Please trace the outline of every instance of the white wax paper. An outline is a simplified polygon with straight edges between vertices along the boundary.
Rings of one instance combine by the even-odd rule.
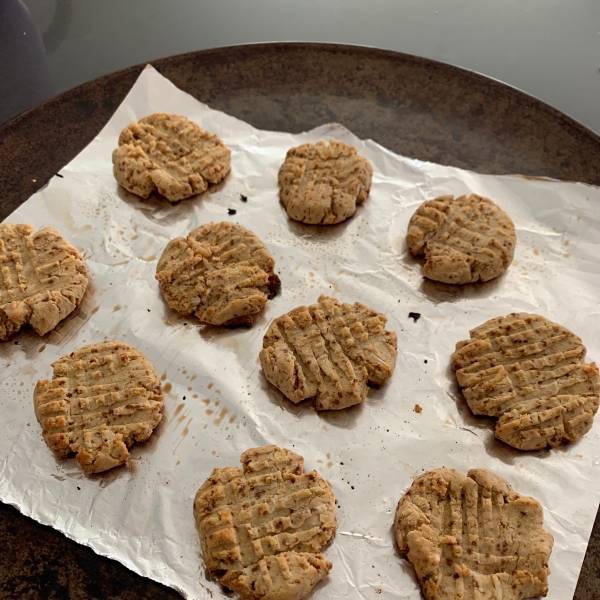
[[[194,493],[216,466],[237,465],[242,450],[272,442],[298,452],[330,482],[339,502],[337,535],[324,554],[334,564],[330,575],[313,590],[312,598],[421,598],[412,566],[400,557],[393,541],[392,525],[396,504],[418,473],[438,467],[487,468],[506,479],[518,492],[538,498],[544,508],[544,526],[554,534],[549,599],[562,600],[572,597],[600,498],[598,423],[580,442],[550,451],[527,453],[512,449],[493,438],[493,420],[473,417],[459,393],[449,363],[455,344],[485,320],[514,311],[537,312],[581,334],[591,360],[600,358],[599,275],[600,190],[581,184],[482,175],[401,157],[332,123],[299,135],[262,131],[200,103],[148,67],[99,136],[52,180],[9,217],[7,221],[56,226],[84,255],[92,280],[79,310],[42,339],[27,330],[0,346],[0,499],[40,522],[150,578],[172,587],[188,598],[223,597],[221,586],[207,578],[191,510]],[[96,476],[85,476],[74,459],[57,459],[44,443],[33,409],[32,392],[37,380],[51,377],[51,362],[79,347],[118,337],[146,354],[164,380],[164,420],[148,443],[134,446],[129,465]],[[297,306],[314,302],[321,293],[366,304],[387,315],[389,328],[397,332],[399,353],[395,374],[384,388],[370,391],[365,404],[342,411],[317,414],[307,405],[294,406],[264,380],[257,358],[270,320]],[[154,277],[157,260],[168,241],[204,223],[223,220],[236,222],[255,232],[271,249],[283,287],[250,329],[200,328],[193,317],[183,317],[168,309]],[[123,126],[156,110],[183,114],[221,137],[232,150],[232,172],[225,182],[205,195],[173,205],[155,198],[144,201],[120,190],[112,174],[111,155]],[[441,194],[474,192],[492,198],[514,219],[518,237],[515,260],[505,275],[486,284],[452,287],[423,280],[421,265],[407,254],[404,237],[411,214],[420,203]],[[331,227],[304,226],[288,219],[278,200],[277,173],[288,147],[331,137],[354,145],[375,167],[371,195],[350,221]],[[412,311],[423,315],[416,323],[407,314]]]

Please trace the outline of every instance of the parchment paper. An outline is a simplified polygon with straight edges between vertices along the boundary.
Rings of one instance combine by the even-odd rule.
[[[332,123],[300,135],[261,131],[198,102],[148,67],[97,139],[7,220],[57,228],[84,254],[92,280],[79,310],[43,339],[27,331],[0,345],[0,499],[40,522],[150,578],[170,586],[190,598],[222,597],[221,587],[207,578],[192,515],[193,495],[215,466],[237,465],[242,450],[269,443],[285,446],[304,456],[307,469],[317,468],[331,483],[339,502],[339,530],[325,556],[334,563],[332,573],[313,591],[313,598],[420,598],[412,566],[400,557],[393,542],[392,525],[396,503],[418,473],[438,467],[487,468],[505,478],[518,492],[536,497],[544,507],[545,527],[554,534],[549,599],[563,600],[572,597],[600,498],[598,423],[579,443],[549,451],[526,453],[512,449],[493,438],[493,420],[473,417],[458,392],[449,363],[456,342],[468,337],[468,330],[491,318],[514,311],[538,312],[582,335],[591,360],[600,358],[598,299],[600,292],[600,191],[586,185],[481,175],[401,157]],[[44,443],[33,412],[32,393],[37,379],[51,377],[51,362],[85,344],[118,338],[136,347],[150,359],[165,382],[164,420],[148,443],[134,446],[129,465],[95,476],[84,476],[74,458],[57,460]],[[307,405],[294,406],[265,381],[257,361],[263,335],[272,319],[301,304],[314,302],[321,293],[366,304],[389,316],[388,327],[399,334],[397,368],[388,386],[370,392],[364,405],[319,415]],[[168,241],[208,221],[238,222],[256,233],[272,251],[284,287],[250,329],[200,328],[194,318],[178,316],[165,305],[154,277],[157,259]],[[423,280],[421,265],[407,254],[404,237],[410,216],[421,202],[441,194],[475,192],[492,198],[515,220],[518,238],[515,260],[506,275],[488,283],[455,288]],[[119,189],[112,175],[111,155],[122,127],[156,110],[183,114],[222,137],[232,151],[232,175],[210,193],[173,205],[157,198],[143,201]],[[276,176],[288,147],[331,137],[352,144],[374,164],[372,194],[351,220],[334,227],[306,226],[290,221],[279,203]],[[416,323],[407,317],[410,311],[423,315]]]

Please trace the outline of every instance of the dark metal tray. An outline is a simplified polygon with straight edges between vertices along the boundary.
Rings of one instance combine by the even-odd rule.
[[[228,47],[175,56],[153,62],[154,66],[177,86],[207,104],[264,129],[299,132],[333,120],[345,125],[361,138],[371,138],[394,151],[407,156],[485,173],[541,176],[600,185],[600,137],[557,110],[505,84],[465,70],[426,59],[388,51],[360,47],[305,43],[281,43]],[[0,218],[4,219],[90,142],[120,104],[144,66],[139,65],[100,78],[73,89],[31,109],[0,127]],[[0,503],[0,598],[19,598],[174,599],[181,597],[175,592],[143,578],[65,538],[62,534],[22,516],[13,508]],[[600,588],[600,521],[597,517],[575,594],[576,600],[597,600]]]

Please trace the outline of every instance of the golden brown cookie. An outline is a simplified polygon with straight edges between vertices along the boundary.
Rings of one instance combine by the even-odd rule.
[[[161,113],[155,113],[130,124],[120,134],[118,145],[112,156],[114,175],[120,185],[129,191],[146,199],[155,189],[172,203],[206,191],[209,184],[216,184],[223,180],[230,169],[231,152],[217,135],[205,131],[195,123],[183,116]]]
[[[260,354],[261,365],[266,378],[295,404],[309,398],[315,398],[315,408],[319,410],[345,408],[365,401],[369,386],[380,386],[393,374],[397,356],[397,334],[385,329],[387,321],[385,316],[359,303],[349,304],[321,295],[317,303],[308,307],[301,306],[278,318],[272,323],[263,340],[263,349]]]
[[[205,224],[192,231],[186,238],[176,238],[167,245],[157,265],[156,278],[170,307],[184,315],[195,314],[201,322],[216,325],[251,325],[254,316],[263,309],[268,299],[274,297],[281,283],[274,271],[275,262],[269,251],[257,236],[240,225],[225,222]]]
[[[290,149],[287,153],[285,161],[279,171],[278,179],[280,190],[280,198],[290,218],[308,224],[334,224],[342,222],[355,214],[357,203],[362,203],[369,194],[372,177],[372,166],[366,159],[358,155],[355,148],[344,143],[331,140],[328,145],[321,141],[316,144],[306,144]]]
[[[536,499],[519,495],[504,479],[484,469],[471,469],[466,477],[454,469],[442,468],[427,472],[417,478],[399,503],[395,517],[394,528],[399,551],[413,564],[424,595],[427,600],[480,600],[487,599],[520,600],[548,594],[548,564],[553,544],[553,536],[543,528],[543,508]]]
[[[332,566],[319,552],[334,535],[337,527],[335,512],[335,497],[329,484],[315,471],[305,472],[302,457],[288,450],[272,445],[247,450],[241,456],[242,470],[234,467],[216,468],[197,492],[194,501],[194,516],[206,565],[209,571],[217,575],[224,586],[238,593],[245,600],[297,600],[309,592],[319,580],[328,574]]]
[[[495,437],[521,450],[537,450],[579,440],[592,426],[594,417],[599,405],[600,384],[597,365],[585,363],[586,350],[580,338],[565,328],[538,315],[515,313],[490,320],[470,332],[471,339],[458,342],[452,359],[453,367],[465,398],[474,414],[498,418],[495,431]]]
[[[31,225],[1,223],[0,228],[0,340],[6,340],[27,323],[41,336],[52,330],[79,305],[88,285],[87,268],[79,252],[54,228],[46,227],[35,233]]]
[[[490,280],[502,274],[512,262],[516,241],[514,225],[510,217],[489,199],[473,194],[469,197],[461,196],[455,199],[453,195],[442,196],[422,204],[410,219],[407,237],[408,248],[412,255],[425,258],[424,276],[430,279],[446,283],[459,284]]]
[[[122,464],[129,458],[128,448],[135,442],[142,442],[148,439],[160,420],[163,398],[159,379],[152,364],[136,349],[120,341],[113,341],[89,345],[61,358],[52,365],[54,370],[52,381],[39,380],[34,391],[34,406],[37,419],[42,427],[44,440],[56,455],[64,457],[77,452],[77,459],[83,470],[89,473],[98,473]]]

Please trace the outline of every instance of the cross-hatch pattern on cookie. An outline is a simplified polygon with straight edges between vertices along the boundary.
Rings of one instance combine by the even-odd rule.
[[[280,285],[279,277],[274,273],[275,261],[266,247],[256,235],[239,225],[226,222],[206,224],[194,230],[185,238],[174,239],[167,245],[157,265],[156,278],[170,307],[184,315],[194,313],[201,322],[217,325],[251,325],[255,314],[261,311],[269,299],[275,295]]]
[[[155,189],[170,201],[175,202],[206,191],[209,184],[216,184],[223,180],[230,169],[231,152],[217,135],[205,131],[195,123],[182,116],[160,113],[155,113],[132,123],[123,130],[119,138],[119,145],[112,155],[114,175],[119,184],[129,191],[146,199]]]
[[[328,145],[321,141],[316,144],[306,144],[290,149],[287,153],[285,161],[279,170],[278,179],[280,190],[280,198],[290,218],[308,224],[335,224],[341,222],[355,214],[357,203],[362,203],[369,194],[372,177],[372,166],[366,159],[358,155],[355,148],[337,141],[331,140]]]
[[[128,448],[136,441],[141,442],[147,440],[161,419],[161,411],[163,403],[159,379],[152,365],[140,352],[123,342],[116,341],[89,345],[74,352],[53,363],[53,380],[39,380],[33,394],[36,417],[43,428],[43,438],[56,455],[64,457],[75,451],[80,466],[87,472],[101,472],[126,462],[129,456]]]
[[[590,430],[599,405],[600,383],[597,365],[584,363],[586,351],[580,338],[565,328],[538,315],[530,314],[513,314],[491,320],[470,332],[471,339],[459,342],[453,357],[453,367],[465,398],[474,414],[499,418],[494,435],[505,442],[521,450],[534,450],[575,441]]]
[[[486,598],[496,598],[504,600],[520,600],[546,594],[548,589],[548,563],[553,544],[553,536],[543,528],[543,510],[538,500],[518,495],[505,480],[484,469],[473,469],[465,476],[453,469],[441,468],[426,473],[415,480],[406,494],[399,502],[395,518],[394,529],[399,551],[413,563],[426,600],[476,600]]]
[[[452,195],[442,196],[422,204],[410,219],[407,237],[408,248],[415,257],[425,256],[424,275],[429,279],[452,284],[462,284],[493,279],[503,273],[512,262],[516,240],[513,222],[508,215],[489,199],[474,194],[469,197],[463,196],[456,198]]]
[[[305,472],[302,457],[288,450],[271,445],[248,450],[241,455],[243,470],[234,467],[216,468],[195,495],[194,515],[206,564],[209,570],[218,574],[222,584],[240,594],[242,598],[281,599],[291,600],[303,597],[332,567],[318,551],[333,537],[337,526],[335,514],[335,498],[329,484],[315,471]]]
[[[30,324],[39,335],[43,335],[55,328],[58,323],[72,312],[79,304],[86,290],[88,283],[86,266],[78,251],[57,231],[49,226],[34,234],[34,229],[31,225],[2,223],[0,227],[0,340],[6,340],[26,324]]]
[[[397,334],[385,329],[387,320],[385,316],[359,303],[352,304],[341,303],[335,299],[321,296],[317,304],[299,307],[275,320],[264,337],[260,360],[265,377],[293,402],[298,403],[309,398],[315,398],[315,409],[341,409],[363,402],[368,392],[368,385],[380,386],[393,374],[397,356]]]

